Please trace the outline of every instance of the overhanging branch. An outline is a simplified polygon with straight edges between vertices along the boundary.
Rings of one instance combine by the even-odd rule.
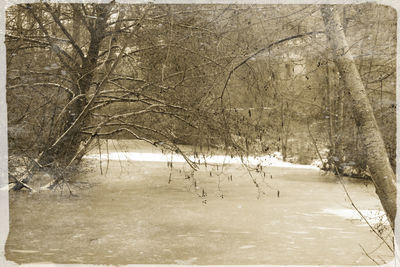
[[[225,83],[220,97],[222,102],[222,99],[228,84],[233,73],[251,59],[263,52],[273,47],[291,40],[301,38],[312,35],[320,34],[321,33],[326,33],[323,31],[315,31],[311,32],[308,32],[291,36],[277,41],[272,43],[265,47],[260,49],[253,53],[243,60],[230,71],[228,75],[227,79]]]

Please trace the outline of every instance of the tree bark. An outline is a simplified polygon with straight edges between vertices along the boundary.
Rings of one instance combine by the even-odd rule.
[[[334,60],[339,70],[340,75],[343,80],[347,93],[351,97],[356,123],[360,126],[363,145],[367,153],[367,163],[374,183],[376,188],[376,192],[380,200],[392,227],[394,229],[396,210],[396,178],[390,164],[382,137],[373,113],[373,110],[366,93],[365,88],[350,51],[336,8],[330,5],[321,5],[321,11],[326,28],[326,34],[333,54]]]
[[[332,72],[330,69],[329,60],[326,65],[326,103],[328,119],[328,134],[330,146],[330,155],[332,155],[332,157],[336,157],[336,153],[335,144],[334,140],[335,136],[334,120],[335,120],[334,114],[335,112],[333,106],[332,95],[334,95],[335,90],[334,86],[332,86],[331,78]]]
[[[55,187],[59,182],[64,179],[66,168],[71,165],[71,160],[75,158],[80,146],[83,136],[81,132],[81,126],[88,118],[87,102],[87,97],[82,97],[72,103],[68,108],[65,117],[54,126],[53,137],[49,139],[47,147],[40,155],[37,160],[38,164],[47,167],[55,180],[49,185],[50,190]],[[76,64],[70,74],[71,78],[75,80],[75,86],[73,90],[76,95],[88,95],[94,79],[94,71],[97,67],[101,45],[105,37],[105,32],[107,25],[107,19],[110,14],[110,5],[95,5],[95,11],[96,17],[89,31],[89,45],[87,54],[82,56],[80,66]],[[76,28],[79,26],[79,9],[76,7],[73,12],[73,33],[71,37],[74,43],[79,47],[80,30]],[[64,27],[58,19],[58,14],[48,6],[48,11],[52,16],[54,21],[60,28]],[[32,176],[28,175],[20,182],[28,183]],[[20,183],[13,188],[18,191],[24,186]],[[37,164],[32,163],[32,167],[29,168],[32,172],[36,170]],[[43,25],[40,20],[42,17],[36,16],[35,18],[38,23]],[[80,48],[74,48],[74,51],[78,56]],[[43,26],[42,30],[47,35]]]
[[[41,159],[40,164],[45,165],[55,161],[63,167],[67,165],[74,156],[78,150],[83,137],[80,131],[80,127],[87,117],[87,111],[82,117],[82,113],[87,103],[87,98],[84,97],[79,99],[72,104],[67,115],[60,128],[61,131],[54,137],[58,138],[55,143],[52,139],[52,144]],[[87,95],[89,92],[93,80],[94,74],[93,70],[95,70],[97,66],[98,56],[100,49],[100,45],[104,38],[104,32],[106,28],[106,22],[108,15],[108,7],[98,5],[96,8],[96,13],[98,17],[94,22],[94,27],[90,30],[89,44],[89,48],[86,56],[82,59],[82,68],[74,70],[79,74],[79,78],[74,89],[76,94]],[[74,24],[78,23],[77,9],[74,9]],[[78,37],[79,32],[73,31],[74,37]],[[73,40],[77,43],[78,40]]]

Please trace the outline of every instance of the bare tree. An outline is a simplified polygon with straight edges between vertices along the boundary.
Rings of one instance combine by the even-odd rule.
[[[390,164],[382,137],[375,118],[372,107],[365,92],[365,88],[350,52],[339,16],[335,7],[327,5],[323,5],[321,10],[326,27],[328,40],[332,50],[335,62],[343,79],[346,90],[351,95],[356,122],[360,125],[362,138],[363,143],[367,153],[367,163],[373,180],[376,187],[376,191],[381,201],[381,202],[393,229],[396,215],[396,196],[397,192],[396,187],[396,179]]]
[[[215,23],[208,22],[212,16],[232,12],[223,7],[197,9],[190,6],[127,5],[105,4],[55,4],[42,3],[16,6],[8,11],[9,21],[7,44],[9,51],[15,50],[15,64],[24,65],[19,58],[23,50],[19,48],[19,43],[41,46],[25,48],[32,62],[39,70],[34,73],[19,73],[15,81],[9,80],[7,88],[9,92],[10,108],[14,107],[13,89],[18,89],[19,94],[30,96],[27,87],[36,86],[42,94],[47,95],[49,87],[56,87],[58,95],[47,96],[47,104],[51,108],[43,110],[41,127],[33,132],[40,137],[38,149],[33,151],[25,150],[32,161],[24,177],[15,180],[17,189],[25,188],[35,170],[47,170],[54,178],[54,182],[48,185],[52,189],[75,168],[95,139],[119,136],[139,139],[182,154],[176,142],[188,141],[188,135],[197,144],[220,145],[233,148],[234,153],[245,150],[231,138],[236,125],[246,122],[234,113],[220,105],[217,86],[220,81],[218,77],[226,72],[227,66],[238,53],[234,48],[232,56],[225,56],[226,51],[216,49],[222,39],[230,33],[219,32]],[[36,49],[43,55],[50,52],[53,72],[40,70],[39,58],[35,57]],[[14,126],[28,122],[25,116],[30,117],[30,107],[37,107],[35,103],[27,106],[20,119],[13,120]],[[55,82],[43,82],[45,74]],[[196,163],[188,161],[195,169]],[[32,122],[32,128],[36,127],[37,122]],[[26,18],[24,22],[19,22],[21,18]],[[32,30],[26,29],[33,26]]]

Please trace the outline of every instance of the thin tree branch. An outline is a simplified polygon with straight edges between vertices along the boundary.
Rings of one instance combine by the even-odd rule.
[[[392,253],[394,253],[394,251],[393,249],[387,242],[375,229],[369,222],[362,213],[357,207],[353,201],[347,190],[347,189],[343,182],[342,177],[339,173],[339,171],[336,166],[335,166],[338,178],[339,178],[340,183],[342,186],[344,190],[346,195],[350,202],[352,206],[367,224],[377,237],[383,241]]]
[[[260,49],[249,56],[243,60],[230,71],[226,80],[220,97],[222,101],[224,93],[230,80],[231,76],[234,72],[248,61],[256,56],[261,53],[279,44],[295,39],[317,34],[322,33],[326,33],[323,31],[312,31],[314,32],[310,32],[299,34],[282,39],[272,43],[265,47]]]
[[[117,58],[113,63],[109,71],[102,80],[97,86],[95,90],[95,92],[92,97],[88,102],[76,119],[66,131],[54,142],[50,148],[50,149],[56,146],[71,130],[75,128],[77,124],[81,122],[86,116],[87,112],[88,113],[89,109],[93,104],[95,99],[106,82],[108,78],[112,73],[118,64],[121,58],[122,53],[120,53]],[[122,52],[123,51],[124,51],[128,44],[128,42],[127,41],[124,45]]]
[[[52,41],[50,36],[39,17],[35,13],[31,4],[26,4],[25,6],[38,24],[40,28],[45,35],[47,40],[50,45],[50,47],[56,54],[62,64],[73,73],[73,69],[64,59],[61,55],[63,55],[75,66],[73,67],[77,67],[78,65],[74,59],[67,53]]]
[[[72,97],[76,96],[75,95],[75,93],[70,89],[61,85],[56,83],[46,82],[38,82],[40,83],[25,84],[7,85],[7,90],[16,89],[14,88],[22,87],[26,87],[43,86],[51,86],[60,88],[64,90]]]
[[[60,28],[61,30],[64,34],[69,40],[73,47],[76,51],[82,60],[82,62],[85,58],[84,54],[71,35],[64,26],[61,22],[59,18],[52,9],[50,5],[46,2],[44,2],[44,4],[47,8],[54,20]]]
[[[370,256],[360,244],[359,245],[363,251],[366,256],[377,265],[381,265],[379,263]]]

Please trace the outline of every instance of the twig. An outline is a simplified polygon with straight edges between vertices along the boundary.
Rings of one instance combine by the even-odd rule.
[[[110,162],[109,155],[109,149],[108,142],[108,138],[106,138],[106,143],[107,157],[107,163],[106,168],[105,175],[107,175],[109,166],[109,160]]]
[[[381,265],[369,255],[361,245],[360,243],[359,245],[363,251],[365,255],[377,265]]]
[[[335,165],[336,172],[340,182],[344,190],[346,195],[354,209],[355,209],[367,224],[374,233],[382,240],[392,253],[394,253],[394,251],[393,249],[387,242],[373,227],[361,212],[356,206],[353,201],[346,188],[343,182],[342,177],[339,172],[336,166]],[[319,152],[317,146],[316,148],[319,154]]]
[[[307,118],[307,127],[309,135],[312,140],[312,142],[320,159],[321,160],[321,164],[323,164],[323,160],[318,148],[318,147],[314,138],[311,133],[310,128],[310,126]]]
[[[354,209],[357,211],[362,218],[367,224],[370,228],[386,245],[393,254],[394,252],[394,250],[393,249],[382,236],[382,235],[379,234],[369,222],[358,208],[357,208],[349,194],[342,180],[342,178],[338,171],[337,167],[335,166],[336,171],[340,182],[345,192],[345,193]]]
[[[65,182],[66,185],[69,191],[71,197],[72,196],[76,196],[72,191],[68,183],[69,182]]]
[[[100,137],[101,136],[97,135],[97,141],[99,153],[99,162],[101,175],[103,175],[102,162],[102,155],[101,150]]]
[[[308,32],[288,37],[285,38],[272,43],[265,47],[264,47],[253,53],[243,60],[230,71],[226,80],[220,97],[222,101],[223,96],[231,77],[234,72],[252,58],[265,51],[277,45],[294,39],[301,38],[307,36],[314,35],[320,33],[325,33],[322,31],[314,31],[312,32]]]
[[[68,39],[71,44],[82,60],[82,61],[85,60],[85,56],[83,52],[72,36],[65,27],[62,23],[57,15],[59,15],[54,12],[51,7],[48,3],[44,2],[44,4],[47,8],[53,19],[57,24],[60,28],[61,30]]]
[[[50,148],[51,149],[53,148],[64,139],[64,137],[70,133],[85,117],[86,119],[86,114],[88,113],[89,109],[93,104],[101,89],[102,89],[108,78],[112,73],[118,64],[121,57],[122,53],[117,57],[117,58],[113,64],[110,69],[98,85],[92,97],[75,120],[63,134],[54,142]],[[128,43],[127,41],[122,49],[122,52],[126,49]]]

